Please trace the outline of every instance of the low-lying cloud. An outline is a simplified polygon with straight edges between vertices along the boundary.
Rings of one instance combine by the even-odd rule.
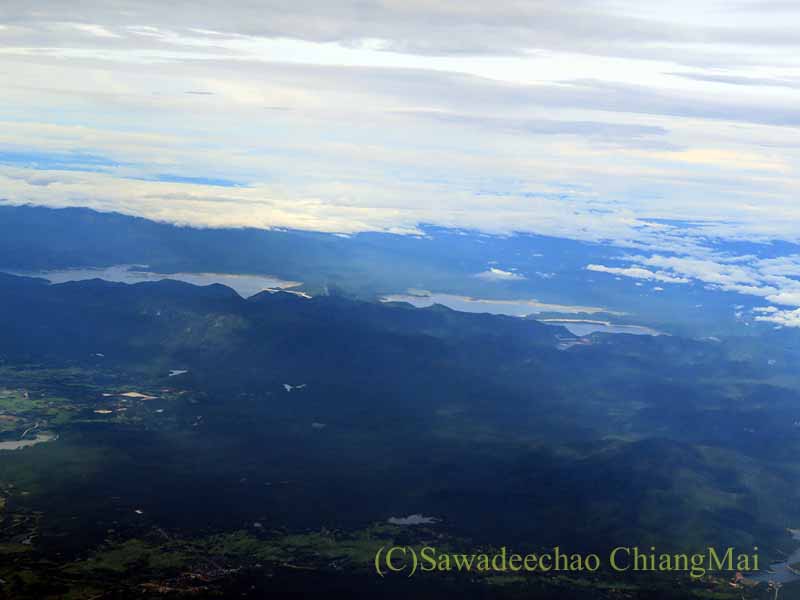
[[[776,324],[780,326],[800,327],[800,253],[776,258],[760,258],[750,255],[709,255],[702,258],[689,256],[655,254],[650,256],[629,256],[625,261],[629,265],[624,267],[612,267],[594,264],[586,266],[588,270],[637,279],[657,280],[667,283],[695,283],[713,289],[760,298],[772,305],[754,308],[754,320]]]

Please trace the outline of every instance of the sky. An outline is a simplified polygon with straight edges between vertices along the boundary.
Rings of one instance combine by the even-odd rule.
[[[423,223],[503,234],[521,231],[614,244],[632,249],[627,261],[586,266],[588,270],[673,285],[702,284],[765,298],[761,319],[780,325],[800,325],[800,250],[777,257],[731,251],[735,242],[800,242],[800,3],[783,0],[675,1],[656,4],[631,1],[412,0],[193,0],[3,1],[0,7],[0,196],[5,202],[88,207],[201,226],[285,227],[343,233],[375,230],[415,235]]]

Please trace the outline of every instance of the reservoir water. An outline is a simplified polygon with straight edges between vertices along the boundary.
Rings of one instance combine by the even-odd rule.
[[[20,275],[43,278],[55,284],[71,281],[78,281],[98,278],[108,281],[127,283],[131,284],[148,281],[157,281],[165,279],[171,279],[198,285],[223,284],[233,289],[242,296],[246,298],[265,290],[288,289],[302,285],[302,282],[287,281],[274,277],[265,275],[206,273],[171,273],[165,274],[148,271],[146,266],[138,265],[117,265],[108,267],[57,270],[36,272],[16,273]]]

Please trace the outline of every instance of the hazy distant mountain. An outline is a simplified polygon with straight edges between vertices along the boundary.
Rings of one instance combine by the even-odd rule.
[[[590,264],[610,262],[631,253],[629,249],[535,235],[496,236],[424,226],[425,236],[409,236],[380,233],[366,233],[345,237],[317,232],[247,229],[195,229],[111,213],[100,213],[85,209],[0,206],[0,270],[34,272],[41,270],[118,265],[148,265],[148,270],[162,273],[193,272],[262,274],[304,283],[301,289],[316,295],[332,289],[367,300],[412,289],[494,300],[536,300],[531,310],[566,315],[585,307],[616,314],[615,319],[690,335],[746,334],[757,329],[765,332],[772,327],[754,322],[750,310],[763,304],[760,299],[715,290],[703,285],[644,282],[586,269]]]

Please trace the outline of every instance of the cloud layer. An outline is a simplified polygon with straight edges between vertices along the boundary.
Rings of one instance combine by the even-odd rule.
[[[415,233],[426,223],[500,233],[523,231],[615,244],[638,252],[628,264],[588,266],[592,271],[668,284],[704,284],[759,297],[776,309],[758,318],[782,324],[798,321],[793,255],[780,262],[713,250],[726,242],[800,242],[800,56],[795,24],[800,13],[792,3],[671,2],[659,6],[629,1],[544,2],[511,0],[446,3],[422,0],[344,1],[299,0],[158,2],[143,0],[32,3],[9,0],[0,5],[0,197],[9,202],[65,206],[80,205],[203,226],[288,227],[346,233],[375,230]]]
[[[613,267],[593,264],[586,267],[590,271],[607,273],[625,277],[675,284],[699,284],[709,288],[758,298],[769,302],[771,306],[758,306],[753,309],[754,321],[772,323],[779,326],[800,327],[800,253],[770,258],[710,253],[702,257],[686,255],[632,255],[623,261],[629,266]]]

